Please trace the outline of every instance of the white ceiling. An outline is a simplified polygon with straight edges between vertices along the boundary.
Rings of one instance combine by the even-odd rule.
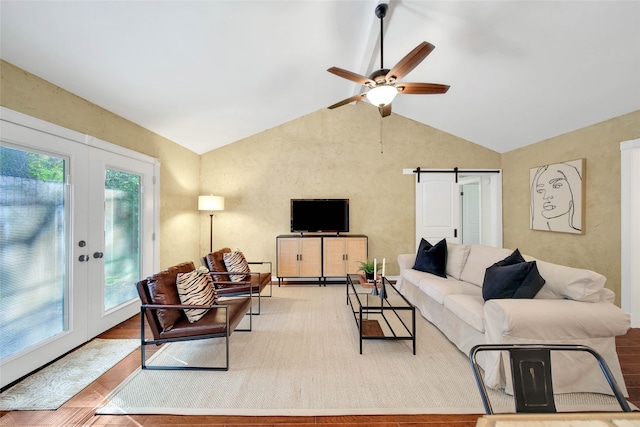
[[[366,76],[379,67],[379,22],[374,13],[378,0],[360,1],[328,0],[322,1],[0,1],[0,58],[201,154],[326,107],[359,92],[361,87],[325,71],[334,65]],[[640,1],[423,1],[391,0],[385,23],[384,44],[384,67],[390,68],[423,40],[434,44],[437,48],[402,81],[450,84],[451,88],[445,95],[399,95],[393,103],[393,112],[500,152],[504,152],[640,109]],[[331,111],[338,114],[349,105]]]

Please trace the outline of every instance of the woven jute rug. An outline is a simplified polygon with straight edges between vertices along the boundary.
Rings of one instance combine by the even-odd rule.
[[[108,402],[98,413],[105,414],[258,415],[311,415],[465,413],[480,414],[484,412],[468,359],[433,326],[417,313],[417,354],[413,355],[410,341],[364,341],[363,354],[359,354],[358,330],[351,309],[346,303],[345,287],[336,285],[321,287],[307,285],[293,286],[274,287],[273,297],[262,299],[262,315],[253,317],[253,332],[234,332],[230,339],[230,370],[226,372],[137,370],[112,392]],[[223,362],[224,344],[222,339],[169,344],[153,356],[150,364],[214,364]],[[560,395],[559,410],[619,410],[615,399],[609,396],[590,394]],[[500,392],[491,392],[494,410],[513,411],[512,397]]]

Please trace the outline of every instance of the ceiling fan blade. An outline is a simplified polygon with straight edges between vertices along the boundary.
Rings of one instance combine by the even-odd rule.
[[[358,74],[353,72],[336,67],[330,67],[327,71],[334,74],[338,76],[366,86],[373,87],[377,84],[372,80],[367,77]]]
[[[366,96],[366,93],[361,93],[341,101],[328,107],[328,109],[333,109],[359,100]]]
[[[391,104],[387,104],[387,105],[380,107],[378,107],[381,115],[383,117],[389,116],[391,113]]]
[[[435,46],[425,41],[424,41],[398,62],[386,75],[386,80],[391,83],[399,80],[411,71],[423,60],[428,56],[435,47]]]
[[[429,83],[403,83],[396,86],[397,89],[400,94],[442,94],[447,92],[450,86],[448,85]]]

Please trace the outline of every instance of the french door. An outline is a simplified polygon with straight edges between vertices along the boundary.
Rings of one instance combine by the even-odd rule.
[[[94,149],[89,152],[89,178],[90,187],[87,210],[89,221],[86,251],[79,247],[80,256],[84,255],[88,273],[88,302],[90,313],[88,325],[90,337],[94,336],[127,319],[139,311],[138,297],[134,284],[154,271],[153,243],[154,229],[154,199],[153,186],[154,168],[152,164],[99,149]]]
[[[2,109],[0,124],[0,340],[1,386],[5,385],[23,376],[137,313],[140,308],[134,283],[153,272],[157,262],[155,242],[157,191],[153,186],[158,164],[153,160],[86,136]]]

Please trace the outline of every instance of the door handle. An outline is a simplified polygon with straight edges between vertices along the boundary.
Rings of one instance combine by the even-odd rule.
[[[94,252],[93,257],[97,259],[102,258],[103,258],[103,253],[101,252]]]
[[[79,261],[82,262],[86,262],[90,260],[90,258],[88,254],[86,255],[80,255],[79,257]]]

